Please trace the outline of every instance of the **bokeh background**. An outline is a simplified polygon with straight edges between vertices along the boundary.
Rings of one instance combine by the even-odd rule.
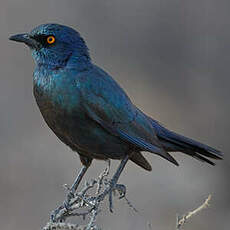
[[[5,230],[22,229],[39,229],[47,223],[49,214],[64,198],[63,183],[71,184],[80,166],[79,158],[55,137],[43,121],[32,95],[32,73],[34,65],[28,49],[21,45],[8,41],[9,35],[28,31],[40,23],[54,22],[69,25],[79,30],[87,42],[94,62],[105,69],[118,81],[138,107],[171,129],[220,149],[225,153],[225,160],[217,162],[215,167],[203,164],[179,153],[174,154],[181,167],[177,167],[154,155],[146,153],[147,158],[151,162],[153,169],[152,173],[146,172],[132,163],[128,164],[119,181],[127,185],[128,197],[141,214],[137,214],[130,210],[124,201],[115,201],[115,214],[110,214],[106,208],[97,223],[105,229],[146,230],[146,220],[152,223],[154,230],[170,230],[175,228],[176,213],[183,213],[199,206],[208,195],[212,193],[211,207],[192,219],[184,229],[209,230],[228,230],[230,225],[230,142],[229,138],[230,122],[230,105],[229,101],[230,79],[229,61],[230,47],[229,9],[230,4],[228,0],[118,0],[47,0],[1,0],[0,5],[0,77],[0,200],[0,228]],[[87,174],[87,179],[99,174],[105,166],[104,162],[94,161]],[[117,160],[113,161],[113,171],[118,164]]]

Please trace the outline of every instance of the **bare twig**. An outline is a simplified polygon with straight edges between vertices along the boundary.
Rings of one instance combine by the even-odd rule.
[[[102,188],[103,183],[103,179],[109,175],[111,162],[109,159],[106,161],[108,165],[107,166],[104,171],[100,174],[98,179],[99,179],[97,188],[96,193],[97,196],[100,192]]]
[[[211,199],[211,195],[209,195],[207,199],[204,202],[204,203],[194,210],[189,212],[181,217],[177,216],[176,229],[177,230],[181,230],[181,229],[183,226],[187,221],[189,219],[194,215],[198,213],[202,210],[208,207],[209,206],[209,202]]]

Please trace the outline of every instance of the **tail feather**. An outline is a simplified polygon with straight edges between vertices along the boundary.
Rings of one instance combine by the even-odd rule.
[[[215,164],[215,163],[205,157],[204,157],[201,155],[193,151],[186,150],[182,150],[183,152],[184,153],[191,156],[196,159],[202,162],[205,162],[214,166]]]
[[[151,119],[152,124],[156,131],[157,135],[162,142],[163,146],[165,146],[167,151],[167,147],[169,148],[168,151],[179,151],[184,153],[204,162],[206,162],[212,165],[214,165],[214,163],[205,157],[208,157],[214,159],[222,159],[223,155],[224,154],[220,151],[199,142],[183,136],[174,132],[171,131],[165,128],[156,121],[155,121]]]
[[[162,135],[161,133],[161,138],[163,138],[168,141],[172,143],[176,144],[182,147],[188,148],[205,156],[208,157],[215,159],[222,159],[222,155],[224,155],[219,151],[213,148],[196,141],[175,133],[171,131],[165,130],[165,133]]]

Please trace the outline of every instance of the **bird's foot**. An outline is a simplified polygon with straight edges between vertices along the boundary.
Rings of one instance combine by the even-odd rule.
[[[62,207],[61,205],[62,209],[64,207],[66,210],[67,212],[71,207],[70,203],[71,201],[75,196],[75,191],[72,189],[66,184],[63,185],[67,192],[67,195],[65,200],[64,201]]]
[[[104,192],[100,194],[100,195],[96,197],[96,204],[98,204],[102,201],[103,201],[106,196],[108,195],[109,197],[109,209],[112,214],[113,210],[113,195],[115,195],[117,191],[119,194],[119,199],[121,199],[125,197],[126,193],[126,186],[122,184],[116,184],[111,180],[108,186],[104,191]]]
[[[113,193],[115,196],[117,191],[119,194],[119,199],[121,199],[125,197],[126,193],[126,189],[125,185],[121,184],[115,184],[111,189],[111,191],[109,193],[109,209],[112,214],[113,212]]]
[[[64,208],[68,211],[70,208],[71,207],[70,202],[75,196],[74,193],[74,191],[73,191],[69,189],[68,188],[68,193],[64,202],[63,203]]]
[[[63,205],[60,206],[54,210],[52,212],[50,216],[50,220],[52,223],[61,222],[62,222],[62,220],[58,220],[58,216],[60,212],[63,208]]]
[[[74,192],[66,185],[64,185],[64,186],[68,192],[66,198],[63,203],[62,205],[61,205],[52,212],[50,218],[52,222],[57,222],[57,216],[59,215],[60,211],[64,209],[66,212],[70,211],[71,207],[71,203],[70,205],[71,200],[75,197]],[[61,218],[59,221],[62,222]]]

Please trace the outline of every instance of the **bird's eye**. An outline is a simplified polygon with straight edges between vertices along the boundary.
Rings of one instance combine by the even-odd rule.
[[[51,35],[52,36],[48,36],[47,39],[47,43],[49,44],[53,44],[55,41],[55,37]]]

